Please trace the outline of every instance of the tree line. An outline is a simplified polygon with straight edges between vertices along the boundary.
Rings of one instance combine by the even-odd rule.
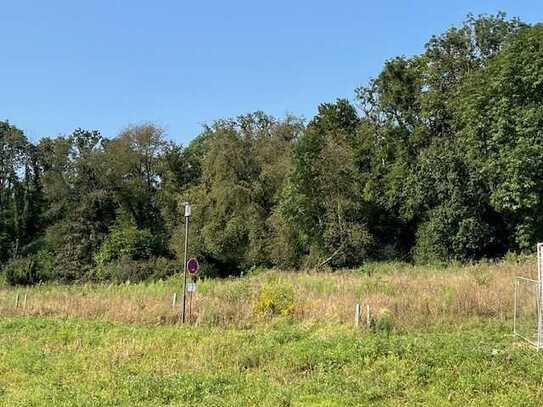
[[[355,267],[370,259],[399,259],[412,262],[467,261],[530,250],[543,234],[543,25],[529,25],[500,13],[496,15],[468,16],[463,24],[431,38],[420,55],[388,59],[378,76],[356,90],[353,102],[343,99],[319,105],[317,114],[308,122],[294,116],[278,118],[259,112],[213,122],[185,147],[168,140],[161,129],[151,123],[129,127],[116,137],[106,138],[97,131],[77,129],[70,135],[30,142],[21,131],[8,122],[0,122],[0,259],[5,280],[16,285],[51,280],[136,280],[165,277],[178,272],[184,232],[182,202],[193,202],[190,251],[200,259],[208,275],[231,275],[255,267]]]

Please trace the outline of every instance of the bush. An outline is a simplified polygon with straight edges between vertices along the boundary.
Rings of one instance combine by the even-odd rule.
[[[393,315],[391,311],[386,308],[382,308],[379,312],[375,320],[374,327],[376,332],[388,334],[391,332],[393,325]]]
[[[358,267],[357,272],[364,275],[370,276],[375,273],[376,269],[375,264],[370,262],[366,262]]]
[[[43,248],[37,254],[13,259],[3,268],[4,280],[10,285],[30,285],[54,279],[54,271],[55,267],[53,254]]]
[[[134,260],[124,257],[119,260],[104,264],[98,265],[93,271],[91,279],[99,281],[128,282],[137,282],[152,279],[163,279],[171,276],[179,272],[180,268],[179,264],[171,260],[163,258],[152,258],[148,260]]]
[[[267,271],[266,268],[259,266],[254,265],[248,269],[241,272],[241,276],[254,277],[255,277],[264,273]]]
[[[414,260],[418,264],[453,261],[467,261],[481,258],[488,250],[489,246],[493,243],[493,232],[488,225],[467,213],[463,209],[453,205],[449,206],[443,205],[433,210],[428,221],[421,224],[417,230],[416,243],[414,250]]]
[[[56,272],[55,257],[53,253],[45,249],[41,249],[43,250],[39,250],[35,256],[35,264],[37,268],[38,274],[40,281],[53,280],[59,278]]]
[[[35,268],[34,259],[31,257],[25,257],[21,258],[18,258],[11,261],[4,267],[3,272],[5,276],[7,283],[11,285],[24,285],[33,284],[37,282],[37,277],[35,272]]]
[[[95,256],[95,261],[98,266],[102,266],[115,261],[125,258],[132,260],[144,260],[148,259],[157,252],[157,238],[147,229],[139,230],[133,222],[122,219],[111,227],[109,234],[103,242]]]
[[[534,260],[533,253],[532,254],[528,253],[521,253],[523,252],[518,253],[510,250],[506,253],[504,257],[504,261],[508,263],[519,264],[524,264],[535,261]]]
[[[294,288],[289,284],[280,280],[280,279],[275,276],[267,279],[260,288],[254,306],[254,312],[258,317],[271,318],[275,316],[289,316],[293,314],[295,305],[295,295]]]

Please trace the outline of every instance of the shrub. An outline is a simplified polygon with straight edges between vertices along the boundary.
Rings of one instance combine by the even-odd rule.
[[[45,249],[41,249],[43,250],[39,250],[35,256],[35,265],[36,265],[39,278],[42,281],[53,280],[59,277],[55,271],[56,268],[55,263],[55,257],[53,253]]]
[[[518,264],[524,264],[535,261],[533,259],[533,254],[523,253],[522,252],[518,253],[510,250],[505,254],[504,258],[505,262],[509,263]]]
[[[24,257],[22,258],[18,258],[11,261],[4,267],[3,272],[5,276],[7,282],[11,285],[23,285],[32,284],[38,281],[35,274],[35,268],[34,261],[32,257]]]
[[[376,270],[375,264],[370,262],[367,262],[363,264],[359,266],[359,267],[357,270],[358,273],[365,275],[370,276],[375,273],[375,268]]]
[[[150,258],[157,250],[157,238],[147,229],[139,230],[133,222],[122,219],[111,227],[109,234],[103,242],[95,256],[95,263],[100,266],[125,258],[132,260],[144,260]]]
[[[393,315],[391,311],[386,308],[382,308],[379,312],[375,320],[374,327],[376,332],[388,334],[391,332],[393,325]]]
[[[254,307],[255,314],[260,317],[271,318],[275,316],[288,316],[293,314],[295,305],[295,295],[294,288],[289,284],[276,277],[271,277],[266,280],[259,289]]]
[[[253,266],[246,270],[242,271],[241,276],[243,276],[254,277],[262,274],[266,272],[266,268],[254,265]]]
[[[101,281],[126,282],[137,282],[149,279],[163,279],[171,276],[180,271],[180,266],[174,261],[164,258],[152,258],[148,260],[134,260],[125,257],[107,264],[99,264],[93,271],[91,279]]]
[[[234,304],[238,304],[249,301],[251,296],[251,291],[250,280],[246,279],[233,279],[227,282],[225,282],[216,286],[214,291],[213,296],[227,303]]]
[[[37,254],[13,259],[3,268],[4,280],[11,285],[29,285],[54,279],[54,273],[55,267],[53,254],[43,248]]]
[[[486,224],[457,206],[453,205],[449,206],[443,205],[432,211],[428,220],[420,225],[417,231],[416,242],[414,250],[414,259],[416,263],[426,263],[445,262],[454,260],[467,261],[481,258],[493,241],[493,233],[490,227]]]

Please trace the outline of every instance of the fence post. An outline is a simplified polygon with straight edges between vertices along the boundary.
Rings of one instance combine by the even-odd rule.
[[[360,304],[355,304],[355,327],[358,328],[360,324]]]
[[[19,293],[16,293],[15,304],[15,308],[18,308],[19,304]]]
[[[366,306],[366,322],[368,330],[371,328],[371,319],[370,306],[368,303]]]
[[[172,307],[175,308],[176,306],[177,299],[177,295],[176,291],[173,295],[172,302]]]

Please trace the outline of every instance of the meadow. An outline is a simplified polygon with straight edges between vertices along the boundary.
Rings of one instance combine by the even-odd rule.
[[[460,323],[475,319],[507,321],[512,320],[513,298],[513,281],[516,276],[535,278],[535,259],[529,258],[513,262],[482,262],[471,265],[427,266],[415,266],[405,263],[370,263],[357,270],[342,270],[334,272],[288,272],[273,270],[255,269],[241,277],[222,279],[200,279],[192,304],[192,325],[199,326],[250,328],[274,316],[268,313],[287,316],[295,322],[316,323],[335,323],[350,326],[353,321],[355,304],[360,304],[364,314],[368,305],[373,319],[384,309],[389,310],[396,330],[429,327],[445,323]],[[70,285],[48,284],[29,287],[0,287],[0,314],[6,316],[32,316],[62,318],[71,317],[150,325],[170,325],[178,322],[182,283],[178,276],[167,280],[129,284],[82,284]],[[176,307],[172,306],[173,293],[177,293]]]
[[[515,275],[534,277],[534,258],[519,261],[493,262],[443,267],[417,266],[402,263],[368,264],[360,269],[331,272],[290,272],[255,270],[240,278],[203,280],[198,283],[190,324],[178,324],[179,302],[173,307],[171,298],[180,285],[180,279],[121,285],[48,285],[0,288],[0,404],[8,406],[46,405],[65,406],[108,405],[155,406],[165,405],[240,406],[478,405],[541,405],[543,401],[543,362],[539,354],[512,336],[513,284]],[[367,327],[365,317],[358,328],[354,323],[355,303],[371,307],[371,324]]]

